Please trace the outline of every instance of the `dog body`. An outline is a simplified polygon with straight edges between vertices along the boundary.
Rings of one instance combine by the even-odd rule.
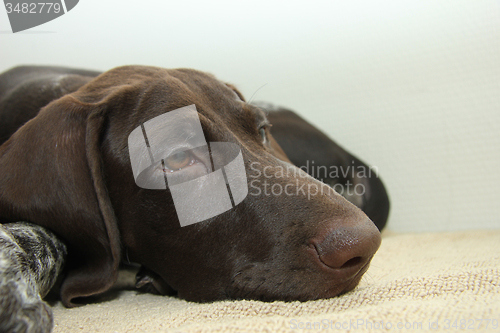
[[[270,132],[271,122],[277,128],[279,113],[270,112],[268,117],[264,108],[248,104],[234,87],[219,81],[211,75],[188,69],[168,70],[154,67],[125,66],[104,73],[48,67],[19,67],[0,76],[0,139],[5,141],[0,148],[0,223],[27,221],[53,231],[67,247],[66,273],[61,288],[61,299],[66,306],[75,306],[81,298],[106,291],[115,282],[120,261],[125,260],[139,264],[181,298],[194,301],[209,301],[225,299],[304,300],[332,297],[353,289],[358,283],[380,244],[380,235],[374,224],[363,212],[327,186],[292,164],[285,152],[299,162],[285,130],[278,138],[287,149],[283,150]],[[246,198],[234,208],[203,222],[180,227],[170,190],[143,190],[134,181],[128,146],[128,135],[140,125],[157,116],[195,104],[205,139],[211,142],[229,142],[239,147],[247,173],[249,192]],[[383,189],[378,227],[384,226],[388,211],[388,199],[382,184],[369,180],[364,185]],[[207,161],[192,155],[190,163],[169,172],[192,173],[192,166],[206,167]],[[351,199],[360,206],[369,207],[377,193],[372,189],[368,197],[363,195]],[[351,155],[331,147],[338,154],[349,164]],[[296,145],[305,143],[299,136]],[[318,189],[313,196],[310,189]]]

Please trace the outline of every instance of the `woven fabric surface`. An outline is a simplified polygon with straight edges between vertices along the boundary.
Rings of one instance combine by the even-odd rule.
[[[467,330],[500,332],[500,230],[442,233],[412,234],[384,234],[382,245],[359,286],[351,292],[336,298],[304,302],[225,301],[203,304],[188,302],[174,298],[139,293],[131,288],[130,284],[133,279],[129,272],[122,275],[116,287],[92,303],[73,309],[66,309],[59,303],[54,305],[55,326],[54,332],[300,332],[324,331],[377,332],[388,330],[393,331],[444,331]]]

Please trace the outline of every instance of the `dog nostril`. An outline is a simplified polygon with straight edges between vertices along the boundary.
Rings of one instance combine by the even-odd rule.
[[[330,268],[339,269],[344,269],[360,267],[368,263],[379,247],[381,242],[380,232],[370,220],[367,221],[359,222],[351,226],[346,226],[334,229],[329,228],[312,240],[312,243],[322,263]]]
[[[358,265],[363,261],[362,257],[361,257],[357,256],[359,257],[355,257],[351,259],[350,259],[346,262],[339,268],[343,269],[353,267]]]

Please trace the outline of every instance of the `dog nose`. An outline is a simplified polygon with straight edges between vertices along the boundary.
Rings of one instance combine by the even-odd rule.
[[[350,226],[343,226],[336,228],[327,228],[311,241],[311,245],[313,245],[322,263],[327,266],[334,269],[351,271],[352,275],[356,275],[362,269],[367,265],[381,244],[381,238],[380,233],[371,220],[365,218],[363,221]]]

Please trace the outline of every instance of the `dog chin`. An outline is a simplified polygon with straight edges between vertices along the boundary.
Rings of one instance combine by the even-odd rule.
[[[279,282],[275,283],[262,283],[255,286],[241,285],[233,285],[231,291],[225,291],[225,295],[231,299],[241,300],[242,299],[250,299],[268,302],[277,301],[306,301],[331,298],[343,295],[355,289],[361,280],[369,265],[368,263],[364,268],[357,273],[354,277],[340,283],[337,281],[329,281],[325,283],[316,283],[312,281],[307,285],[302,284],[306,279],[297,279],[295,284],[292,279],[287,286]]]

